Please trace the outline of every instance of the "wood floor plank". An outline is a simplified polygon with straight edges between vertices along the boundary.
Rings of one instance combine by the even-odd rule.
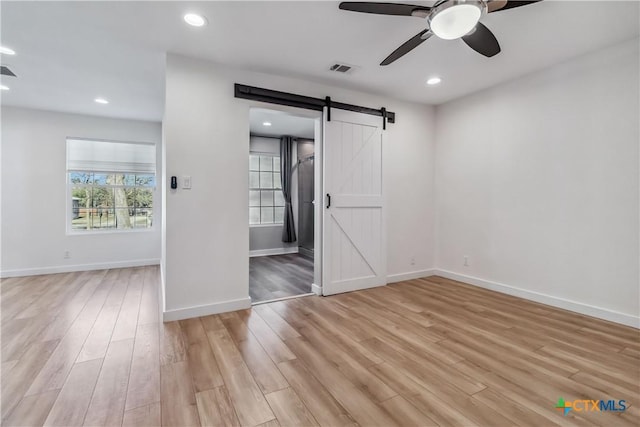
[[[267,304],[257,305],[253,307],[253,311],[258,314],[267,325],[283,340],[300,337],[299,333],[281,317]]]
[[[240,353],[234,344],[232,339],[226,330],[208,331],[209,341],[219,364],[223,379],[242,425],[257,425],[276,418],[246,365]]]
[[[111,339],[112,341],[116,341],[133,338],[135,337],[143,284],[143,276],[140,268],[126,269],[121,270],[122,273],[117,280],[128,282],[128,286]],[[126,272],[123,270],[129,270]]]
[[[160,333],[160,357],[161,365],[180,362],[186,360],[186,349],[180,327],[178,321],[162,323],[159,325]]]
[[[389,414],[393,418],[397,421],[399,425],[406,426],[439,426],[436,422],[432,420],[424,413],[420,411],[403,397],[398,395],[381,403],[381,405]]]
[[[357,387],[344,377],[332,364],[319,354],[309,342],[302,338],[294,338],[286,341],[316,378],[351,415],[359,425],[386,425],[391,426],[398,424],[362,390]]]
[[[54,390],[43,393],[24,397],[6,420],[1,423],[6,426],[39,426],[43,425],[53,405],[59,394],[59,390]]]
[[[138,319],[138,324],[147,324],[151,323],[156,324],[160,321],[159,291],[160,282],[159,275],[159,268],[156,266],[146,267],[143,273],[143,284],[141,296],[140,309]]]
[[[150,427],[161,427],[161,405],[159,401],[155,403],[125,411],[122,424],[123,427],[137,427],[141,426]]]
[[[84,426],[109,426],[121,424],[124,411],[125,401],[130,372],[131,358],[133,351],[134,339],[113,342],[109,345],[84,421]]]
[[[223,380],[219,370],[217,362],[210,347],[206,333],[202,324],[199,318],[183,320],[179,322],[186,346],[187,353],[190,369],[192,373],[194,387],[196,392],[212,389],[224,385]]]
[[[266,399],[274,412],[279,423],[283,427],[312,426],[318,426],[317,422],[311,413],[306,407],[294,390],[290,388],[286,388],[265,395]]]
[[[355,426],[356,422],[342,406],[313,375],[300,360],[296,359],[291,361],[279,363],[278,367],[289,383],[311,412],[320,425],[327,426]]]
[[[118,283],[113,286],[81,350],[76,362],[81,362],[98,358],[104,358],[118,317],[127,286],[127,283]]]
[[[231,426],[239,426],[240,424],[232,404],[225,387],[222,386],[217,388],[196,393],[196,398],[201,425],[206,426],[224,427]]]
[[[81,286],[71,299],[64,302],[62,309],[57,314],[55,321],[50,323],[49,327],[43,332],[43,340],[47,340],[60,339],[65,336],[70,328],[76,321],[83,311],[91,313],[96,308],[95,304],[100,300],[102,296],[106,297],[110,283],[102,281],[107,272],[85,272],[76,279]],[[96,317],[100,307],[97,307]],[[91,300],[93,305],[88,305]]]
[[[195,397],[195,393],[191,379],[188,362],[183,361],[169,364],[166,364],[161,367],[161,421],[163,426],[199,426],[200,424]]]
[[[45,426],[77,426],[82,425],[98,376],[103,361],[100,359],[95,359],[90,361],[79,363],[74,365],[55,402],[44,423]]]
[[[157,324],[147,323],[148,324],[139,325],[136,332],[130,371],[128,387],[126,394],[126,410],[151,404],[160,401],[160,374],[159,347],[159,328]]]
[[[34,380],[39,374],[59,344],[58,339],[53,341],[37,342],[33,342],[25,353],[15,364],[10,370],[2,370],[2,387],[1,391],[2,413],[2,418],[5,418],[16,407],[31,385]]]
[[[264,350],[254,335],[248,329],[237,315],[233,317],[229,317],[224,321],[235,326],[228,330],[228,331],[245,362],[249,370],[263,393],[268,393],[289,387],[289,385],[276,366]]]
[[[294,359],[295,355],[291,351],[275,332],[256,314],[250,312],[246,320],[246,323],[249,329],[255,336],[274,362],[279,363],[285,361]]]

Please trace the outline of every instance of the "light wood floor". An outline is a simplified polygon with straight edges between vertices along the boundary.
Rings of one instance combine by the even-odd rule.
[[[254,257],[250,257],[249,282],[249,291],[252,302],[267,301],[311,292],[311,286],[313,282],[314,264],[313,256],[301,253],[294,254]]]
[[[311,426],[474,425],[497,426],[520,425],[639,425],[640,331],[434,277],[395,284],[386,287],[323,298],[314,296],[257,306],[250,310],[162,324],[157,311],[158,268],[150,267],[8,279],[2,281],[2,425],[175,425]],[[629,406],[625,413],[571,411],[565,418],[554,406],[559,397],[566,399],[625,399]]]

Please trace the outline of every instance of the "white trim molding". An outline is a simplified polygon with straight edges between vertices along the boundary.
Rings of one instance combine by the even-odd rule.
[[[321,296],[322,294],[322,287],[314,283],[312,283],[311,289],[313,294]]]
[[[445,270],[435,269],[434,274],[440,276],[494,291],[514,296],[585,315],[621,324],[636,328],[640,328],[640,317],[627,314],[566,299],[519,288],[504,284],[490,281]]]
[[[394,283],[421,278],[432,276],[436,273],[437,269],[425,269],[427,270],[422,270],[410,272],[388,275],[387,278],[387,284]]]
[[[253,250],[249,252],[249,257],[271,256],[276,255],[280,255],[297,253],[299,252],[298,247],[289,247],[285,248],[275,248],[259,250]]]
[[[183,308],[163,311],[163,322],[167,322],[216,314],[251,308],[251,299],[249,297],[239,299],[204,305]]]
[[[160,265],[160,259],[141,259],[139,260],[132,260],[101,263],[70,265],[65,265],[45,267],[25,269],[6,270],[0,271],[0,277],[3,278],[28,276],[63,273],[83,271],[98,270],[121,268],[137,267],[155,265]]]

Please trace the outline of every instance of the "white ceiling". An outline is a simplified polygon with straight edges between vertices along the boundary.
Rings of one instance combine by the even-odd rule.
[[[250,132],[255,135],[279,137],[286,135],[310,139],[314,139],[314,134],[315,120],[310,118],[295,116],[282,111],[273,110],[258,108],[252,108],[250,111]],[[265,122],[271,123],[271,126],[263,126]]]
[[[2,92],[2,104],[89,114],[161,121],[164,108],[164,52],[172,52],[266,72],[297,77],[428,104],[438,104],[598,49],[639,36],[639,3],[635,1],[559,1],[547,0],[536,4],[486,15],[482,21],[496,34],[503,52],[493,58],[486,58],[474,52],[460,40],[448,41],[432,38],[390,66],[380,67],[378,63],[402,43],[423,29],[425,23],[419,18],[374,15],[340,11],[337,2],[324,1],[270,2],[174,2],[154,1],[132,2],[1,2],[1,44],[17,50],[16,56],[1,58],[19,75],[18,79],[2,78],[11,90]],[[188,27],[181,19],[187,10],[203,14],[210,20],[205,28]],[[339,75],[326,70],[337,60],[360,67],[351,75]],[[438,87],[425,87],[425,79],[434,75],[442,76],[443,81]],[[97,95],[107,98],[111,104],[104,106],[92,102]],[[434,2],[415,2],[426,6]]]

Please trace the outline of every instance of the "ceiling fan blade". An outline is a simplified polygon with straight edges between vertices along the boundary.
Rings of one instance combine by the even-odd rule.
[[[477,52],[487,57],[493,57],[501,51],[498,41],[490,30],[485,26],[479,22],[474,30],[470,33],[462,37],[463,41],[470,47]]]
[[[501,9],[507,4],[507,0],[489,0],[487,3],[487,12],[490,13]]]
[[[432,33],[429,32],[429,30],[423,30],[415,36],[410,39],[403,44],[382,61],[380,65],[383,66],[389,65],[406,54],[431,37]]]
[[[428,11],[431,9],[423,6],[406,4],[388,3],[364,2],[341,2],[338,9],[357,12],[388,15],[407,16],[412,16],[412,13],[416,11]]]
[[[502,0],[496,0],[488,3],[488,12],[493,12],[505,10],[514,8],[524,6],[542,1],[543,0],[525,0],[527,1],[513,0],[506,1]],[[496,3],[496,4],[492,6],[492,3]]]

